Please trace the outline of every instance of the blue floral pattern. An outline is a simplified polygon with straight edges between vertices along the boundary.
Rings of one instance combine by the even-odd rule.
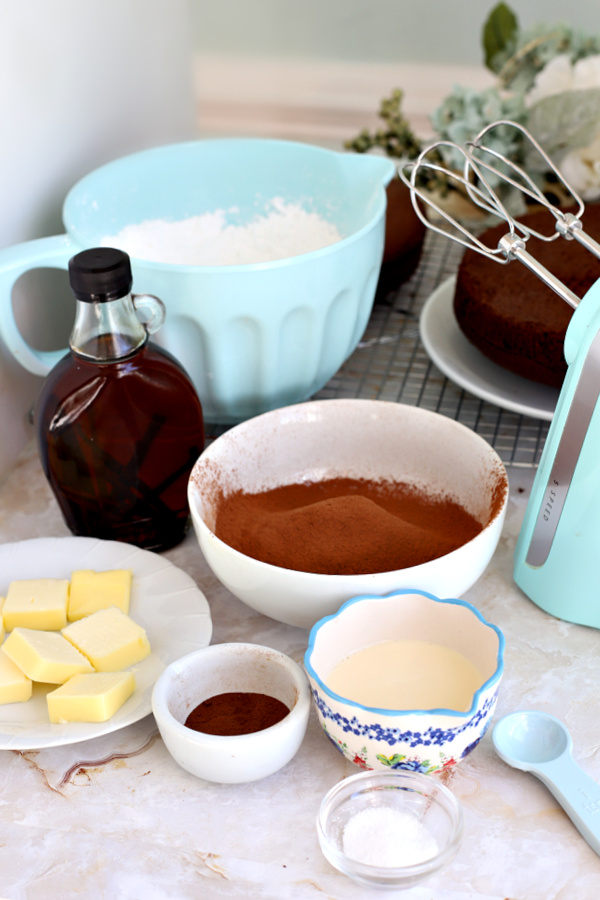
[[[462,720],[456,727],[430,726],[423,731],[382,726],[380,722],[361,722],[356,715],[350,718],[332,710],[313,686],[312,691],[322,728],[340,752],[354,763],[364,768],[382,767],[428,773],[451,766],[469,754],[477,745],[486,731],[496,704],[497,690],[486,699],[482,706],[466,721]],[[382,744],[397,750],[389,755],[382,751]],[[374,760],[370,761],[369,744],[373,744]],[[448,749],[452,753],[454,743],[456,752],[452,755],[448,755]]]

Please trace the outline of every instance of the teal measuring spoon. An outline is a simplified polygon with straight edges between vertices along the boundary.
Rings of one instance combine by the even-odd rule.
[[[527,710],[507,714],[495,724],[492,736],[493,744],[499,757],[510,766],[535,775],[549,789],[593,850],[600,856],[600,786],[577,765],[572,756],[572,739],[564,724],[551,715],[539,711]]]

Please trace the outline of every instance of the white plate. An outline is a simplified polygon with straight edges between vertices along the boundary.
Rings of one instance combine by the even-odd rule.
[[[447,377],[466,390],[484,400],[511,411],[549,421],[552,419],[559,395],[559,389],[537,383],[517,375],[492,362],[467,340],[457,324],[453,309],[453,301],[456,278],[452,277],[445,281],[433,292],[424,305],[420,318],[420,335],[426,350],[432,361]]]
[[[191,651],[209,645],[212,633],[212,624],[208,602],[191,577],[157,554],[123,543],[80,537],[40,538],[0,545],[0,595],[4,595],[10,581],[28,578],[70,578],[73,570],[84,568],[99,570],[127,568],[133,572],[130,612],[131,617],[146,630],[152,650],[150,656],[133,668],[136,680],[136,691],[111,719],[103,723],[78,723],[55,725],[49,722],[45,695],[52,687],[35,685],[33,696],[28,702],[0,705],[0,749],[25,750],[72,744],[115,731],[139,720],[151,712],[151,695],[155,681],[169,663]]]

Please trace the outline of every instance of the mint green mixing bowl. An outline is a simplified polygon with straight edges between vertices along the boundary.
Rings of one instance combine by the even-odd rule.
[[[396,170],[388,158],[332,151],[301,143],[250,138],[202,140],[150,149],[118,159],[88,174],[70,190],[63,205],[64,234],[17,245],[0,252],[0,336],[25,369],[44,376],[66,351],[40,352],[26,343],[15,322],[11,299],[13,284],[26,270],[43,267],[67,268],[69,258],[84,248],[94,247],[127,225],[151,219],[177,220],[221,209],[237,208],[236,224],[245,225],[275,197],[295,203],[333,223],[344,238],[321,249],[273,262],[223,266],[175,265],[132,258],[135,293],[150,293],[162,298],[167,310],[166,323],[153,338],[173,353],[187,369],[199,393],[207,421],[229,423],[302,400],[322,388],[354,350],[366,326],[372,308],[383,252],[385,231],[386,187]]]

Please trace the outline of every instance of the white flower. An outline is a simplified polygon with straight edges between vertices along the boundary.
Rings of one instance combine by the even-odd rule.
[[[587,147],[574,150],[567,154],[560,163],[560,171],[567,182],[585,201],[592,201],[600,198],[600,132],[591,144]]]
[[[526,95],[525,102],[528,108],[546,97],[567,91],[572,89],[573,81],[573,67],[568,54],[561,54],[553,58],[536,76],[533,86]]]
[[[530,108],[536,103],[543,99],[566,91],[600,87],[600,55],[594,55],[579,60],[573,64],[568,54],[560,54],[555,57],[537,74],[533,86],[525,97],[526,106]]]
[[[600,55],[594,55],[578,60],[573,67],[573,89],[578,90],[600,87]]]

